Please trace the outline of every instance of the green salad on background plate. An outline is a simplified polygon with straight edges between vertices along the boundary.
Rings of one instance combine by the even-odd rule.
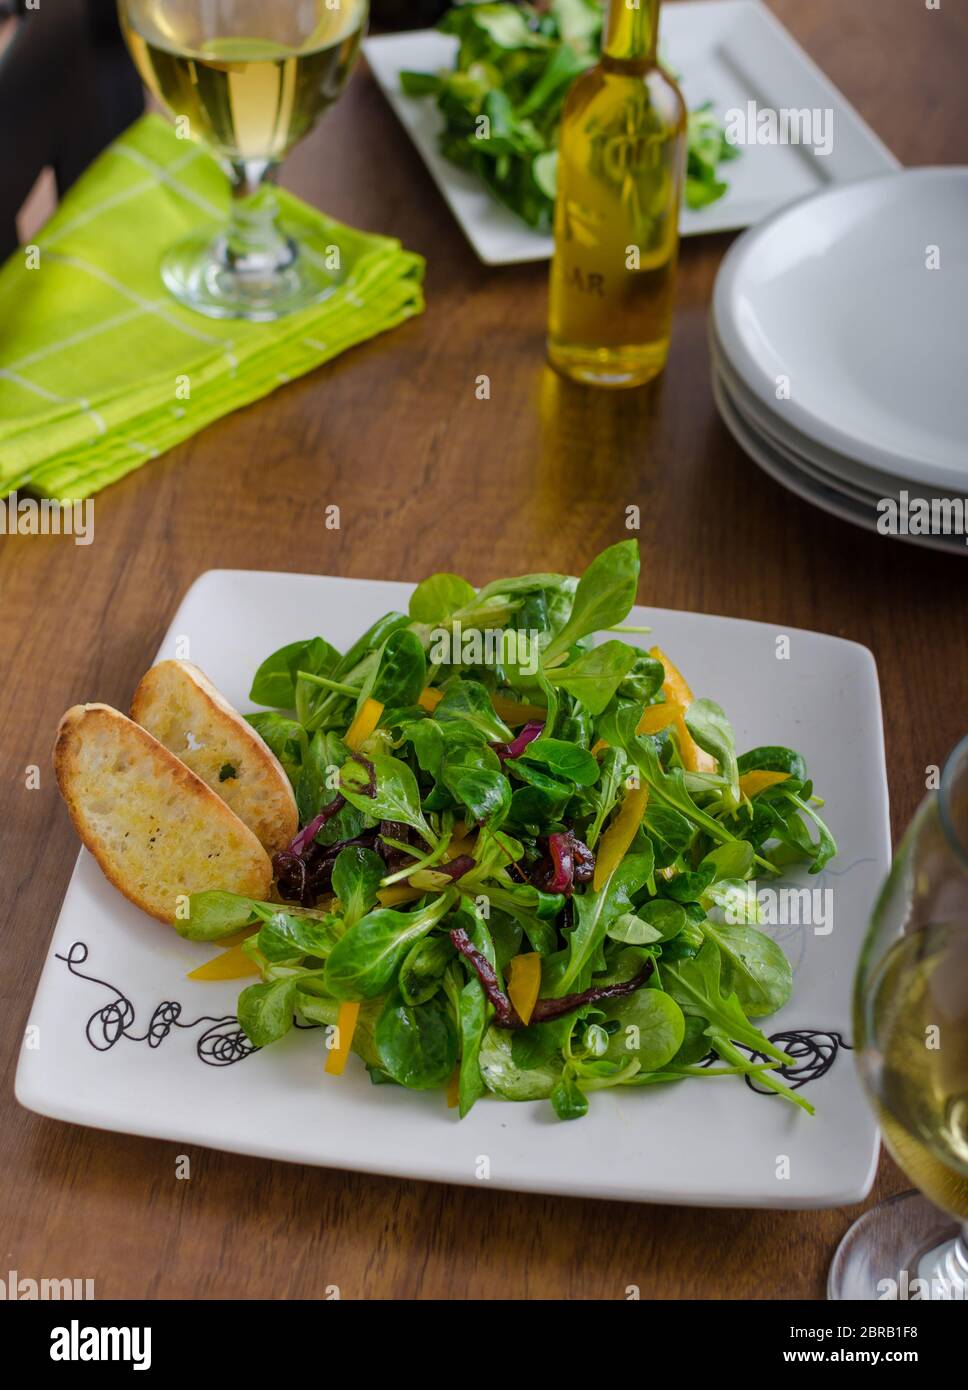
[[[403,71],[399,79],[407,96],[434,98],[443,122],[438,144],[445,158],[477,176],[501,202],[534,228],[545,231],[551,228],[556,187],[558,129],[565,97],[576,78],[600,59],[604,10],[599,0],[553,0],[546,6],[487,3],[459,4],[448,10],[436,28],[459,41],[453,69],[436,72]],[[706,102],[689,111],[684,195],[685,206],[696,211],[718,200],[728,189],[719,167],[739,154]],[[482,118],[487,120],[488,138],[481,139]]]

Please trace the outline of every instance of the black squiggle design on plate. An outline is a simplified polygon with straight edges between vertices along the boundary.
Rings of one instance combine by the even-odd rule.
[[[834,1064],[841,1048],[854,1050],[838,1031],[811,1030],[789,1030],[770,1035],[770,1041],[794,1059],[792,1064],[783,1064],[777,1068],[778,1074],[789,1083],[792,1089],[797,1089],[824,1076]],[[758,1094],[776,1094],[768,1088],[756,1085],[753,1077],[747,1075],[745,1084]],[[769,1061],[760,1053],[751,1051],[751,1061]]]
[[[770,1036],[769,1041],[787,1053],[794,1061],[776,1067],[774,1071],[795,1090],[824,1076],[834,1064],[841,1048],[854,1050],[838,1031],[801,1029],[778,1032]],[[751,1063],[769,1062],[773,1059],[741,1042],[733,1044],[749,1054]],[[771,1096],[777,1093],[770,1088],[757,1083],[757,1077],[748,1075],[744,1078],[747,1086],[757,1094]],[[716,1052],[710,1052],[700,1065],[710,1066],[719,1060]]]
[[[66,955],[55,953],[55,958],[65,962],[71,974],[111,991],[114,998],[96,1010],[87,1021],[85,1032],[90,1045],[98,1051],[109,1051],[122,1038],[135,1042],[147,1042],[151,1049],[157,1048],[169,1035],[173,1028],[191,1030],[202,1024],[211,1024],[196,1041],[196,1054],[204,1064],[219,1067],[231,1065],[258,1051],[240,1027],[236,1016],[200,1016],[189,1022],[181,1019],[182,1005],[176,1001],[165,1000],[156,1005],[144,1033],[134,1032],[135,1010],[131,1001],[115,986],[78,968],[86,962],[89,952],[85,943],[76,940],[69,948]]]

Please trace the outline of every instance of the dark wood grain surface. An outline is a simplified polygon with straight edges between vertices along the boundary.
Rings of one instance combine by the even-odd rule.
[[[543,366],[547,271],[541,266],[489,270],[478,264],[365,70],[327,121],[289,160],[284,182],[344,220],[397,236],[427,257],[427,314],[215,425],[97,499],[95,544],[82,549],[61,538],[6,537],[0,544],[3,903],[0,1267],[31,1275],[94,1277],[98,1297],[319,1297],[334,1283],[346,1298],[618,1298],[634,1283],[645,1297],[821,1297],[831,1251],[857,1210],[798,1213],[688,1210],[555,1199],[410,1183],[194,1151],[192,1181],[174,1180],[176,1146],[56,1124],[18,1109],[12,1093],[17,1051],[50,935],[76,854],[76,841],[47,768],[57,717],[72,702],[98,698],[124,707],[189,583],[209,567],[246,567],[415,580],[434,570],[457,569],[475,581],[532,569],[579,570],[600,547],[624,535],[624,507],[641,506],[643,569],[639,601],[818,629],[869,644],[880,668],[895,834],[907,821],[924,790],[926,765],[939,763],[968,724],[964,561],[878,539],[811,509],[764,478],[719,424],[711,396],[705,337],[711,286],[729,237],[710,237],[685,244],[670,366],[655,390],[601,395],[562,383]],[[952,1],[936,12],[914,0],[774,0],[770,5],[905,164],[968,162],[968,13]],[[871,1202],[908,1184],[885,1159]],[[325,530],[323,508],[339,503],[343,529]],[[41,789],[25,790],[24,766],[41,764]],[[478,375],[490,376],[491,399],[475,398]]]

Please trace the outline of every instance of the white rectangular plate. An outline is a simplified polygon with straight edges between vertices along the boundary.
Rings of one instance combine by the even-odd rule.
[[[802,1092],[817,1106],[814,1117],[733,1077],[592,1095],[589,1115],[576,1123],[557,1122],[548,1103],[479,1102],[462,1122],[441,1095],[373,1085],[355,1057],[341,1078],[324,1075],[321,1034],[304,1030],[232,1064],[212,1039],[232,1030],[239,982],[189,982],[185,974],[216,953],[212,946],[188,942],[138,911],[112,888],[84,850],[68,888],[29,1021],[36,1028],[21,1053],[15,1090],[21,1103],[39,1113],[75,1123],[279,1159],[422,1179],[474,1184],[486,1164],[492,1186],[530,1191],[689,1204],[782,1207],[830,1206],[858,1201],[868,1192],[876,1161],[876,1131],[849,1053],[834,1046],[834,1063]],[[833,929],[824,936],[809,926],[774,929],[796,972],[793,998],[766,1026],[770,1034],[792,1030],[850,1038],[850,986],[867,919],[889,861],[889,823],[879,691],[875,666],[868,649],[837,638],[786,628],[791,657],[777,660],[776,630],[765,624],[664,610],[634,609],[632,622],[652,624],[655,640],[675,658],[697,691],[719,700],[734,720],[739,748],[778,743],[802,750],[840,842],[840,857],[809,885],[833,890]],[[190,653],[233,703],[247,711],[250,680],[261,659],[281,645],[318,632],[344,650],[379,614],[408,605],[408,585],[280,573],[210,570],[190,588],[159,651],[159,658]],[[166,1032],[159,1004],[181,1005],[178,1025]]]
[[[683,207],[679,225],[683,236],[739,229],[756,223],[781,206],[831,184],[860,179],[899,168],[895,158],[771,13],[755,0],[687,0],[661,9],[660,51],[665,65],[682,78],[680,84],[690,109],[711,100],[718,118],[734,107],[745,111],[750,100],[760,107],[832,111],[833,151],[827,156],[816,156],[808,146],[743,146],[742,157],[723,167],[730,186],[723,198],[700,212]],[[435,71],[452,67],[457,41],[432,29],[367,38],[363,48],[375,79],[421,155],[444,198],[481,261],[493,265],[542,260],[551,256],[552,242],[502,206],[476,177],[445,160],[438,150],[438,134],[443,125],[433,100],[409,98],[400,89],[402,70]]]

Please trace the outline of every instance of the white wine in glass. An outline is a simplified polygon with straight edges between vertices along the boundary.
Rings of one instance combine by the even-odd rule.
[[[889,878],[879,898],[861,957],[855,988],[855,1029],[858,1064],[891,1154],[920,1190],[894,1198],[865,1214],[848,1230],[831,1266],[828,1293],[838,1299],[963,1299],[968,1297],[968,738],[950,755],[938,789],[922,803],[900,846]]]
[[[119,0],[119,11],[126,40],[143,81],[187,133],[210,147],[230,174],[234,196],[230,222],[216,233],[199,234],[171,249],[162,263],[162,277],[173,294],[186,305],[211,316],[269,320],[316,302],[331,291],[336,280],[317,257],[310,257],[278,221],[276,199],[267,176],[340,96],[355,63],[367,20],[368,0]]]

